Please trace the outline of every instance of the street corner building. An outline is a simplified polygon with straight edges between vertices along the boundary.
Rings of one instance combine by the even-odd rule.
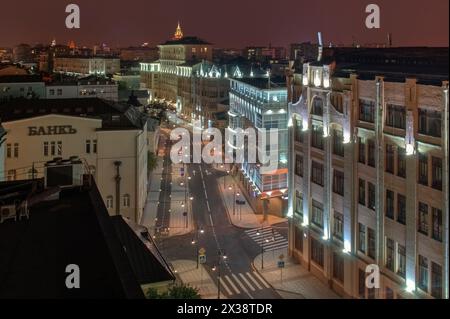
[[[289,101],[289,193],[290,253],[311,271],[341,295],[356,298],[448,298],[448,247],[448,191],[448,124],[448,48],[319,48],[320,55],[317,60],[292,67],[287,78]],[[365,282],[367,265],[377,265],[381,273],[381,289],[367,289]]]
[[[121,215],[139,223],[145,206],[147,191],[148,173],[147,169],[148,155],[148,143],[147,116],[131,106],[110,102],[96,98],[76,99],[15,99],[0,106],[1,123],[5,133],[0,152],[1,180],[11,181],[42,178],[46,166],[56,166],[64,164],[64,159],[78,157],[83,163],[83,172],[92,174],[97,184],[104,202],[110,215]]]

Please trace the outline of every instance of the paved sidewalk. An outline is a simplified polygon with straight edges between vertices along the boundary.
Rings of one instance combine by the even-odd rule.
[[[220,177],[217,181],[219,186],[222,199],[226,207],[230,222],[235,226],[240,228],[251,229],[258,228],[264,223],[265,226],[286,222],[286,219],[271,215],[267,215],[268,219],[265,223],[261,214],[256,214],[243,195],[241,195],[235,199],[245,200],[245,205],[240,205],[234,204],[235,197],[233,193],[233,189],[238,193],[242,193],[238,185],[231,176]],[[230,185],[233,188],[229,190]]]
[[[264,265],[264,269],[261,269],[261,255],[258,255],[253,262],[254,267],[275,290],[285,299],[340,299],[340,297],[321,281],[299,264],[293,262],[293,261],[288,255],[287,249],[282,249],[272,252],[266,252],[263,259]],[[278,267],[279,255],[284,254],[285,268],[281,271]]]
[[[196,262],[189,260],[177,260],[171,262],[175,271],[177,275],[183,283],[188,284],[198,289],[202,299],[217,299],[217,286],[215,282],[208,273],[203,264],[199,266],[198,270],[196,267]],[[226,299],[226,297],[221,294],[221,299]]]

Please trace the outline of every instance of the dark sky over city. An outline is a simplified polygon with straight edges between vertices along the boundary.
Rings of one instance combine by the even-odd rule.
[[[443,0],[290,0],[265,1],[261,0],[129,0],[125,1],[107,0],[19,0],[15,1],[2,1],[0,9],[0,46],[12,46],[23,42],[32,44],[39,43],[48,43],[55,37],[57,42],[66,44],[70,39],[79,44],[90,46],[97,43],[106,43],[111,47],[136,45],[146,42],[155,45],[169,38],[173,33],[179,20],[186,35],[196,35],[213,43],[218,47],[243,47],[249,45],[279,45],[286,46],[290,43],[305,41],[316,41],[318,31],[323,32],[324,43],[351,44],[354,38],[360,44],[386,42],[388,32],[393,32],[393,45],[398,46],[449,46],[449,0]],[[81,29],[77,30],[65,28],[65,6],[71,3],[79,4],[81,12]],[[371,3],[379,4],[381,11],[381,29],[368,30],[365,26],[365,7]]]

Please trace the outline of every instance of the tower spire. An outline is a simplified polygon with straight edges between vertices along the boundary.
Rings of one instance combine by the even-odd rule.
[[[173,38],[175,40],[179,40],[183,38],[183,34],[180,24],[179,20],[178,23],[176,31]]]

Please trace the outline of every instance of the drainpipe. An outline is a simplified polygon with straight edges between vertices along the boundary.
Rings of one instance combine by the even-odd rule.
[[[115,178],[116,186],[116,215],[120,215],[120,184],[121,180],[120,171],[120,167],[122,163],[121,161],[115,161],[114,164],[116,167],[116,174]]]

